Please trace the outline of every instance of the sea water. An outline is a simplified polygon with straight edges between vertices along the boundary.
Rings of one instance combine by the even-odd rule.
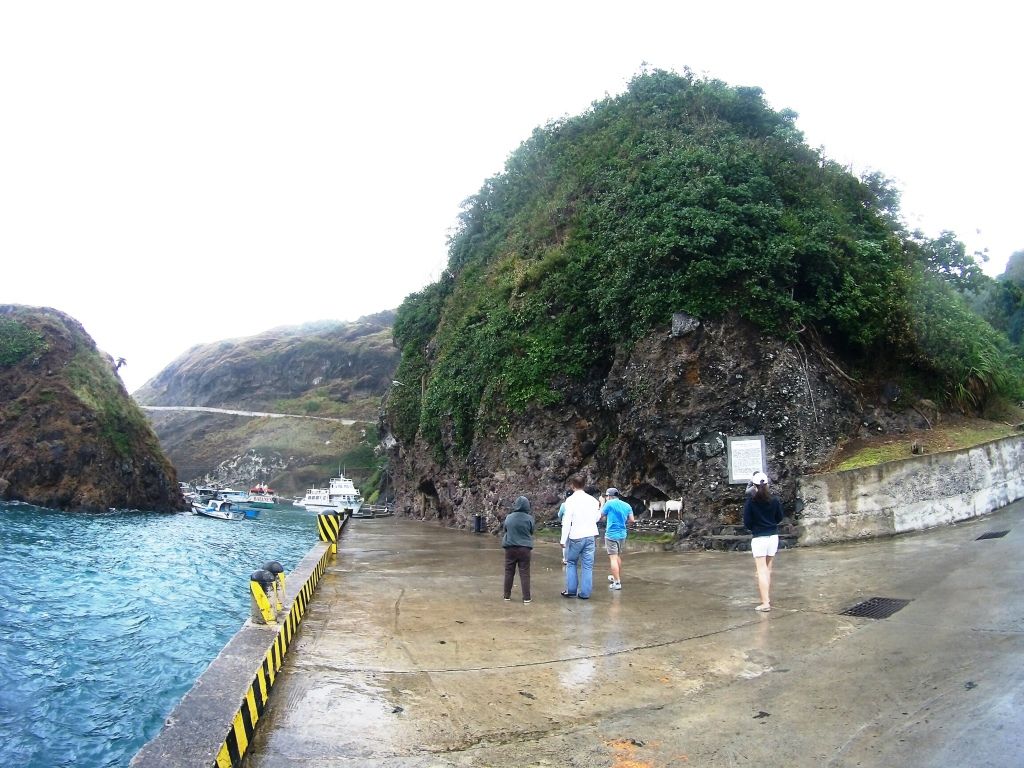
[[[167,715],[247,618],[250,610],[249,575],[269,560],[277,560],[289,573],[316,542],[316,516],[294,506],[263,510],[256,520],[224,521],[194,515],[117,511],[99,515],[58,512],[21,504],[0,504],[0,545],[4,615],[0,635],[0,766],[34,768],[127,766],[135,752],[158,733]]]

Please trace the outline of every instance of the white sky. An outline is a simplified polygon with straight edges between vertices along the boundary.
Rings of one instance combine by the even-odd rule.
[[[446,262],[446,240],[463,199],[475,193],[535,127],[621,91],[643,63],[680,72],[684,66],[738,85],[761,86],[773,107],[795,109],[808,142],[860,173],[876,169],[897,181],[907,222],[931,235],[952,228],[973,249],[989,249],[988,274],[999,274],[1011,252],[1024,248],[1019,189],[1023,178],[1020,24],[1014,2],[992,2],[821,2],[535,2],[298,2],[61,2],[0,0],[0,303],[54,306],[80,320],[102,349],[129,362],[120,372],[133,391],[192,345],[318,319],[350,319],[392,307],[436,278]]]

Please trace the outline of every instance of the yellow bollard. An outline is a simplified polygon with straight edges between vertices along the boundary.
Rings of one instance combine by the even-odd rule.
[[[273,588],[277,612],[283,611],[283,605],[282,600],[284,596],[285,580],[283,565],[276,561],[269,561],[263,564],[262,569],[274,576],[274,581]]]
[[[268,597],[271,588],[275,581],[274,575],[263,569],[253,572],[250,578],[250,589],[253,600],[251,606],[251,618],[255,623],[268,624],[275,624],[277,616],[275,610]]]

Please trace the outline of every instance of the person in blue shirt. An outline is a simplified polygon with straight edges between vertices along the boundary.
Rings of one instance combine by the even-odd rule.
[[[606,499],[600,514],[607,519],[605,533],[605,541],[606,551],[610,560],[609,588],[613,590],[621,590],[621,579],[622,555],[629,525],[635,520],[631,506],[620,499],[618,489],[611,487],[606,490],[605,495]]]
[[[561,522],[564,516],[566,507],[565,502],[570,496],[573,492],[570,490],[565,492],[563,501],[560,505],[557,515],[559,521]]]

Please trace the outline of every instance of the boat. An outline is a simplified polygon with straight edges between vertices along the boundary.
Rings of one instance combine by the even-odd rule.
[[[196,485],[191,500],[194,503],[198,502],[204,506],[209,500],[218,498],[218,494],[220,491],[219,487],[212,485]]]
[[[295,503],[299,506],[303,507],[309,511],[320,513],[333,513],[341,511],[339,504],[331,501],[328,489],[309,488],[302,499]]]
[[[342,510],[354,515],[358,512],[363,503],[362,497],[352,480],[343,476],[331,478],[328,491],[331,500],[341,506]]]
[[[245,519],[247,515],[244,509],[236,507],[232,501],[212,499],[204,505],[197,502],[193,502],[193,510],[194,514],[218,519],[235,521]]]
[[[294,503],[305,508],[310,511],[321,513],[348,513],[356,517],[362,505],[362,497],[350,479],[343,476],[331,478],[327,489],[315,488],[307,489],[305,496],[299,501]]]
[[[247,503],[254,507],[265,508],[271,508],[277,503],[277,495],[275,490],[265,484],[260,483],[255,485],[248,490]]]

